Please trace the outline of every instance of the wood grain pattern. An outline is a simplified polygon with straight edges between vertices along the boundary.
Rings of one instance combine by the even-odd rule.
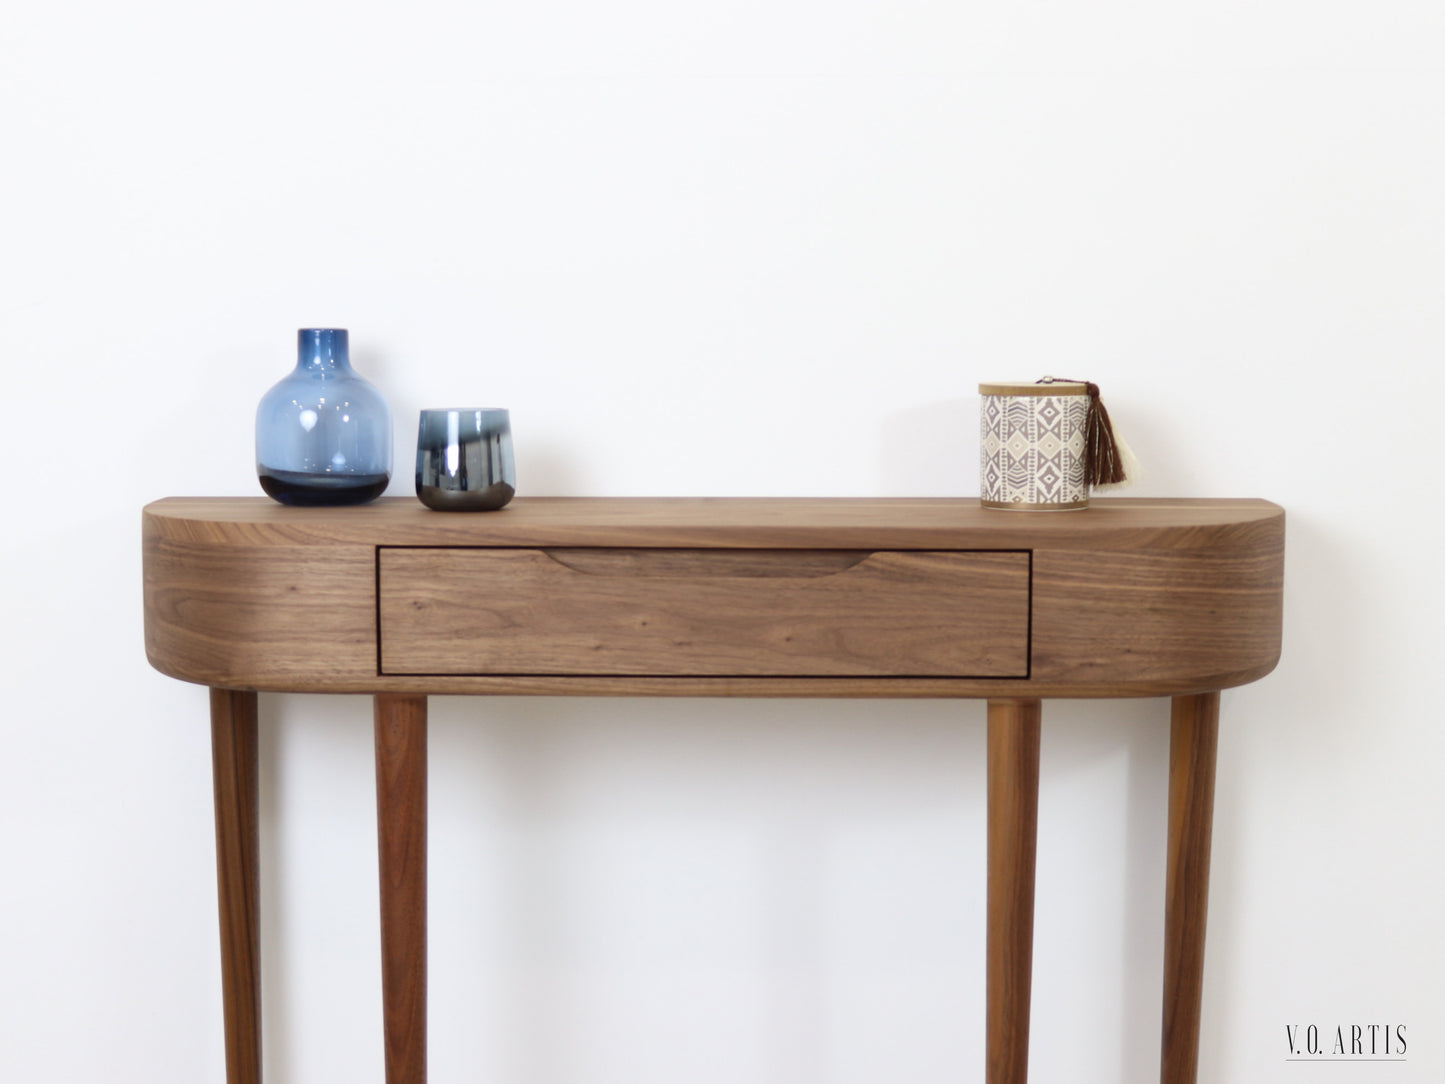
[[[1035,699],[988,701],[988,756],[987,991],[986,1084],[1023,1084],[1027,1079],[1031,989],[1033,926],[1041,725],[1041,703]]]
[[[826,551],[382,548],[379,553],[381,664],[383,674],[534,674],[728,676],[861,675],[1028,676],[1029,558],[1027,553],[889,552],[846,555],[842,566]]]
[[[374,697],[375,728],[386,1077],[387,1084],[426,1084],[427,911],[427,698],[381,694]]]
[[[1063,550],[1039,548],[1034,555],[1033,678],[1042,686],[1175,684],[1174,692],[1219,689],[1257,678],[1261,663],[1271,668],[1278,655],[1282,627],[1283,531],[1265,538],[1246,536],[1243,543],[1206,549]]]
[[[146,648],[153,665],[172,676],[220,687],[328,691],[348,687],[355,691],[376,691],[375,547],[317,541],[305,545],[251,546],[244,535],[223,540],[179,541],[165,537],[150,520],[144,539]],[[325,657],[317,683],[319,654]]]
[[[1199,1041],[1219,713],[1218,692],[1173,698],[1171,722],[1163,1025],[1161,1077],[1163,1084],[1195,1084]]]
[[[261,990],[260,986],[258,736],[256,693],[212,688],[210,698],[224,1027],[228,1084],[261,1084]]]
[[[320,542],[428,546],[621,547],[825,549],[1025,549],[1041,538],[1062,544],[1082,540],[1117,548],[1206,545],[1226,533],[1277,520],[1282,510],[1263,500],[1100,498],[1087,509],[1066,515],[1011,513],[982,509],[973,498],[518,498],[499,512],[473,515],[438,513],[409,498],[383,498],[368,505],[346,508],[290,508],[261,497],[224,498],[167,498],[146,506],[144,517],[156,520],[165,537],[178,542],[292,547]]]
[[[988,511],[968,500],[519,499],[500,512],[469,516],[435,513],[406,498],[346,509],[290,509],[262,498],[168,499],[148,506],[143,518],[147,653],[153,665],[176,678],[227,687],[322,692],[487,694],[956,697],[1177,695],[1233,686],[1267,674],[1278,658],[1282,607],[1283,511],[1265,501],[1100,500],[1083,512],[1034,515]],[[418,677],[379,674],[376,609],[376,550],[388,546],[617,547],[634,549],[1029,550],[1034,554],[1033,666],[1028,679],[876,676],[753,676],[523,675]]]

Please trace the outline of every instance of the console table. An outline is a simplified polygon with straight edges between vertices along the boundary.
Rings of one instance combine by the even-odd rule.
[[[1195,1081],[1220,689],[1258,680],[1276,665],[1281,637],[1284,512],[1262,500],[1098,500],[1083,512],[1021,513],[981,509],[975,499],[520,499],[496,514],[442,514],[404,497],[340,509],[287,508],[260,498],[167,499],[143,509],[145,636],[150,663],[169,676],[210,686],[227,1069],[230,1084],[261,1081],[256,691],[373,694],[375,706],[386,1075],[388,1084],[422,1084],[426,1074],[426,695],[435,694],[986,698],[988,702],[987,1084],[1022,1084],[1027,1073],[1041,698],[1172,697],[1162,1067],[1165,1084]]]

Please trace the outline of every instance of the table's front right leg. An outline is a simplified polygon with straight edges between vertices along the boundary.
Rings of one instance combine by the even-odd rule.
[[[1197,1071],[1218,730],[1220,694],[1216,691],[1173,697],[1171,715],[1164,994],[1161,1079],[1164,1084],[1195,1084]]]
[[[261,1084],[261,1014],[259,915],[259,838],[257,693],[211,688],[210,701],[225,1041],[228,1084]]]

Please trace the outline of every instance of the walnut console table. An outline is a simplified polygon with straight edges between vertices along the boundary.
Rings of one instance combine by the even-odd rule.
[[[1041,698],[1172,696],[1162,1068],[1165,1084],[1195,1080],[1220,689],[1262,678],[1279,658],[1285,514],[1263,500],[1100,500],[1084,512],[989,512],[970,500],[521,499],[497,514],[438,514],[407,498],[344,509],[290,509],[260,498],[162,499],[143,510],[146,649],[152,665],[170,676],[210,686],[227,1066],[229,1084],[261,1081],[256,691],[371,693],[375,699],[386,1074],[387,1084],[422,1084],[426,1070],[426,698],[428,694],[699,696],[951,697],[988,699],[987,1084],[1023,1083],[1027,1071]]]

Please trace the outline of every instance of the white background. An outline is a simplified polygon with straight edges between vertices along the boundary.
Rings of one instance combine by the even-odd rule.
[[[1269,497],[1289,509],[1285,654],[1273,676],[1224,695],[1201,1061],[1204,1082],[1445,1080],[1439,715],[1442,287],[1445,283],[1445,8],[1431,0],[1321,0],[659,3],[30,3],[9,8],[0,35],[0,457],[5,475],[0,769],[0,1079],[19,1082],[214,1082],[223,1079],[206,691],[151,672],[141,650],[140,506],[168,494],[252,494],[254,404],[293,365],[296,327],[350,327],[356,368],[384,389],[396,415],[396,495],[408,495],[417,408],[492,404],[512,409],[522,493],[584,495],[977,495],[977,382],[1054,374],[1094,379],[1147,471],[1135,495]],[[432,701],[431,1056],[433,1080],[544,1084],[844,1084],[982,1080],[983,705],[976,703],[517,699]],[[1034,1081],[1116,1084],[1158,1071],[1167,703],[1051,702],[1044,731],[1032,1052]],[[264,696],[261,711],[266,1070],[270,1083],[382,1080],[370,713],[366,699]],[[1287,1065],[1287,1025],[1406,1025],[1405,1065]]]

